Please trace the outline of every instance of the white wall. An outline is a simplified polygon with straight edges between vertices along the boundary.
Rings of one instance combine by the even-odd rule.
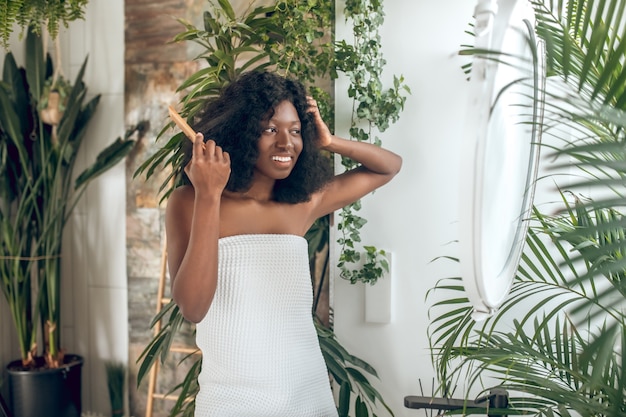
[[[467,84],[461,66],[467,60],[457,55],[460,45],[470,43],[471,39],[464,33],[472,19],[475,2],[466,0],[429,1],[423,0],[384,0],[385,22],[382,32],[383,53],[387,63],[384,75],[386,86],[390,87],[393,74],[403,74],[411,92],[400,120],[380,136],[384,146],[403,156],[403,169],[392,182],[364,199],[363,216],[369,220],[362,233],[364,242],[392,252],[392,321],[388,324],[365,323],[364,286],[352,285],[335,275],[334,288],[335,330],[339,339],[350,352],[366,360],[377,370],[381,380],[374,383],[397,416],[414,416],[425,412],[407,409],[403,405],[404,395],[421,395],[419,383],[420,378],[426,395],[430,395],[434,373],[431,363],[426,330],[429,322],[425,294],[440,279],[458,275],[457,265],[448,261],[430,262],[437,256],[455,254],[455,245],[447,243],[457,239],[459,156],[463,131]],[[337,133],[346,137],[351,104],[346,92],[346,80],[341,80],[336,84],[337,112]],[[352,41],[342,14],[344,4],[340,0],[337,7],[337,38]],[[377,415],[387,415],[382,408]]]
[[[107,359],[128,363],[128,327],[125,216],[126,210],[126,176],[124,162],[98,178],[90,187],[77,209],[67,235],[72,236],[66,247],[71,248],[64,271],[70,275],[64,294],[73,294],[74,305],[65,309],[63,329],[67,348],[86,356],[83,372],[83,409],[107,414],[110,410],[104,363]],[[101,94],[99,108],[91,123],[89,136],[83,149],[84,167],[93,162],[100,151],[124,133],[124,2],[120,0],[91,0],[88,5],[85,20],[74,22],[69,31],[62,36],[62,49],[65,55],[64,60],[69,76],[74,77],[87,55],[88,59],[85,81],[92,95]]]
[[[77,208],[66,230],[63,255],[62,332],[63,346],[67,352],[81,354],[85,359],[83,370],[83,410],[109,414],[110,408],[104,363],[107,359],[128,363],[128,329],[125,219],[126,199],[126,180],[124,163],[120,163],[92,183]],[[92,163],[99,152],[124,132],[124,0],[91,0],[87,6],[85,20],[73,22],[68,30],[60,34],[63,74],[73,80],[86,56],[89,55],[85,79],[91,98],[96,94],[102,94],[100,102],[84,144],[76,171],[78,173]],[[5,322],[3,317],[0,332],[3,342],[1,347],[3,363],[7,363],[6,352],[11,349],[9,355],[19,355],[6,341],[5,334],[14,339],[11,324]],[[21,44],[15,35],[12,47],[16,52],[18,63],[22,63]]]

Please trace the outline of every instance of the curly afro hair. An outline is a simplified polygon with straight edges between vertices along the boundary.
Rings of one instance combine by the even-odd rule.
[[[308,201],[312,193],[322,188],[332,176],[331,160],[316,147],[317,132],[312,116],[307,110],[306,90],[299,81],[268,72],[255,71],[242,74],[240,78],[224,87],[219,96],[208,101],[203,109],[199,112],[193,125],[196,131],[203,133],[205,140],[212,139],[231,155],[231,174],[225,189],[234,192],[247,191],[251,185],[254,169],[258,156],[257,144],[262,132],[262,122],[272,117],[275,106],[288,99],[294,106],[300,119],[303,148],[294,168],[288,177],[275,182],[272,199],[279,202],[296,203]],[[192,147],[190,141],[185,141],[184,150],[183,167],[191,160]],[[190,181],[184,176],[185,183]]]

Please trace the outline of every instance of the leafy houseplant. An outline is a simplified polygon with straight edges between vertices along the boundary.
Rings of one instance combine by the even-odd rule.
[[[384,1],[353,0],[346,2],[344,13],[346,20],[352,20],[353,38],[352,44],[345,41],[336,42],[335,70],[344,74],[351,80],[347,95],[353,99],[353,104],[349,134],[353,140],[364,141],[381,145],[381,141],[376,132],[384,132],[390,125],[398,120],[403,109],[406,98],[402,93],[411,93],[402,76],[393,76],[393,87],[384,90],[380,80],[386,63],[381,52],[382,45],[379,30],[384,21]],[[340,235],[337,241],[341,249],[337,266],[340,271],[339,276],[353,283],[360,282],[372,285],[389,269],[385,251],[370,245],[363,245],[364,253],[354,245],[361,242],[360,230],[368,221],[356,213],[362,208],[360,200],[343,207],[339,214],[340,220],[337,226]],[[357,163],[349,158],[341,157],[341,164],[346,170],[357,167]],[[358,267],[360,260],[363,266]]]
[[[135,141],[129,138],[134,129],[129,130],[125,138],[119,138],[99,154],[91,166],[75,176],[74,170],[81,145],[87,136],[88,123],[96,110],[100,96],[87,100],[87,88],[83,80],[87,59],[72,84],[55,78],[52,58],[44,52],[41,37],[30,31],[25,38],[26,65],[19,68],[11,52],[6,55],[3,67],[3,78],[0,84],[0,225],[0,286],[14,322],[21,356],[18,367],[22,370],[44,368],[57,368],[65,363],[60,336],[60,315],[62,238],[65,225],[89,183],[123,159],[133,147]]]
[[[107,383],[110,401],[112,410],[111,417],[124,417],[124,400],[125,382],[127,369],[125,364],[111,361],[104,362],[107,376]]]
[[[325,120],[333,120],[328,92],[314,86],[319,79],[334,79],[338,69],[347,73],[362,71],[354,79],[361,79],[367,71],[358,66],[361,61],[369,60],[379,52],[373,47],[368,55],[360,54],[360,50],[344,43],[340,46],[333,43],[329,32],[334,18],[333,2],[327,1],[316,2],[293,0],[280,0],[269,6],[250,9],[241,17],[236,17],[229,0],[219,0],[212,10],[205,12],[203,28],[197,28],[191,23],[180,21],[186,28],[174,41],[194,41],[204,50],[197,58],[207,64],[180,86],[179,92],[183,93],[181,114],[192,119],[204,101],[219,93],[222,87],[246,71],[267,69],[294,76],[304,82],[318,102]],[[359,417],[375,413],[374,408],[379,402],[391,413],[389,408],[364,374],[376,375],[375,370],[365,362],[349,354],[340,344],[332,332],[316,321],[321,348],[329,370],[340,387],[339,415],[348,416],[351,406]],[[183,319],[175,305],[171,303],[153,321],[153,325],[163,319],[166,323],[142,353],[138,379],[139,384],[156,360],[164,361]],[[149,176],[164,165],[173,168],[170,175],[162,184],[165,199],[178,179],[182,144],[185,139],[182,134],[176,134],[139,168],[137,173]],[[171,415],[192,415],[194,404],[192,399],[197,389],[196,379],[201,360],[196,360],[182,383],[174,389],[180,389],[179,399],[171,411]],[[363,102],[376,102],[382,110],[392,108],[397,116],[404,102],[397,93],[379,97],[380,85],[374,81],[374,75],[366,87],[354,89],[360,92],[351,96]],[[328,217],[319,220],[307,234],[312,266],[315,257],[327,250],[328,230]],[[359,17],[370,11],[370,7],[362,8],[360,2],[350,2],[351,17]],[[346,61],[341,69],[336,59],[337,48],[342,48]],[[361,118],[366,118],[366,105],[361,103],[358,107]],[[373,46],[378,39],[367,39],[362,45]],[[380,126],[388,113],[381,111],[379,115]],[[170,123],[160,133],[159,138],[169,130]],[[382,6],[377,1],[377,12],[382,15]],[[387,107],[382,104],[386,100],[395,102]],[[376,60],[374,67],[379,70],[380,61]],[[380,14],[376,21],[373,26],[380,23]],[[400,85],[399,79],[395,86],[396,92]],[[351,236],[359,234],[356,229]]]
[[[443,279],[429,296],[442,293],[451,295],[434,303],[432,312],[445,311],[435,315],[429,330],[433,353],[443,392],[461,380],[470,388],[482,389],[483,378],[489,376],[511,393],[511,413],[544,416],[567,416],[571,415],[613,417],[626,415],[626,378],[624,356],[626,349],[626,270],[625,195],[626,155],[624,148],[626,125],[626,41],[623,22],[626,0],[603,2],[576,0],[553,2],[534,0],[533,5],[537,21],[536,33],[546,44],[548,70],[543,131],[555,145],[545,145],[556,163],[550,167],[549,178],[558,184],[562,206],[556,213],[535,208],[521,263],[509,297],[495,315],[481,324],[470,319],[471,310],[459,278]],[[577,172],[574,181],[559,185],[559,178],[571,171]]]

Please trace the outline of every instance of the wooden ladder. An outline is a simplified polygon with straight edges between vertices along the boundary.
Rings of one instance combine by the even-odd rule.
[[[156,360],[151,368],[149,376],[149,383],[146,407],[146,417],[152,417],[154,401],[156,399],[175,401],[179,398],[175,395],[168,395],[156,392],[156,384],[158,377],[159,367],[159,360]],[[165,239],[164,242],[161,257],[161,266],[157,295],[156,312],[157,316],[161,312],[162,308],[170,302],[170,298],[165,297],[165,288],[167,277],[167,243]],[[200,353],[196,347],[190,347],[172,346],[168,352],[191,354]],[[153,333],[155,336],[161,331],[161,322],[160,320],[155,324]]]

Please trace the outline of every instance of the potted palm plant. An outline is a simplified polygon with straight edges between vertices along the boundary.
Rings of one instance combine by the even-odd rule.
[[[459,278],[444,279],[430,295],[447,294],[433,303],[434,316],[430,329],[433,357],[441,382],[442,393],[461,382],[467,387],[480,391],[487,376],[510,392],[511,414],[614,417],[626,415],[624,354],[626,346],[626,272],[624,257],[626,250],[624,182],[626,155],[624,144],[626,125],[626,42],[623,23],[626,1],[599,2],[579,0],[553,2],[534,0],[533,5],[537,21],[537,35],[545,40],[548,68],[545,108],[544,137],[550,137],[552,145],[546,149],[557,162],[548,170],[548,178],[559,185],[558,198],[562,202],[561,209],[536,207],[519,269],[508,298],[496,314],[483,322],[472,321],[470,307]]]
[[[97,108],[100,96],[87,99],[87,88],[83,80],[87,58],[72,83],[63,80],[54,69],[51,57],[44,52],[42,38],[30,30],[25,38],[26,64],[19,68],[11,52],[6,55],[0,89],[0,226],[0,286],[15,326],[21,357],[8,365],[10,401],[14,414],[21,416],[80,416],[80,370],[83,359],[79,356],[64,353],[60,337],[60,320],[62,239],[65,225],[89,183],[123,159],[133,147],[135,141],[129,138],[135,129],[130,129],[124,138],[119,138],[99,154],[91,166],[80,173],[74,172],[79,150],[86,136],[89,122]]]

